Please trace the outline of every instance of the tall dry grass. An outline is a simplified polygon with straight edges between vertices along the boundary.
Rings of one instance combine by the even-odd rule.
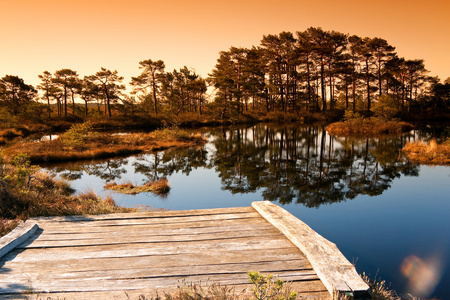
[[[21,156],[20,164],[13,164],[6,162],[0,157],[0,236],[5,234],[15,227],[18,223],[31,217],[48,216],[76,215],[85,214],[103,214],[108,213],[133,211],[133,209],[122,208],[115,205],[114,201],[110,198],[102,199],[92,191],[86,192],[79,195],[72,195],[73,190],[68,182],[63,180],[57,179],[49,173],[44,172],[24,161],[24,157]],[[20,160],[15,159],[16,162]]]
[[[418,163],[424,164],[439,165],[450,165],[450,139],[447,139],[447,141],[439,145],[434,138],[429,143],[421,142],[408,142],[402,150],[406,155],[407,158],[413,162]]]

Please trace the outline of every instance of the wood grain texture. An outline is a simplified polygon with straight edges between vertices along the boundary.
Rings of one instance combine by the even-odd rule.
[[[355,298],[365,299],[366,298],[370,299],[370,288],[357,273],[354,267],[344,256],[334,244],[317,233],[304,223],[282,208],[268,201],[253,202],[252,205],[265,219],[277,228],[295,245],[304,253],[331,295],[335,293],[352,293]]]
[[[302,252],[277,229],[268,222],[253,207],[178,211],[164,211],[94,216],[79,216],[32,219],[39,224],[39,229],[25,242],[20,244],[0,259],[0,299],[40,299],[124,299],[137,299],[143,293],[147,298],[173,291],[183,282],[196,284],[209,282],[247,290],[246,293],[251,293],[247,272],[254,271],[275,275],[286,281],[291,281],[292,286],[305,299],[331,299],[325,287]]]

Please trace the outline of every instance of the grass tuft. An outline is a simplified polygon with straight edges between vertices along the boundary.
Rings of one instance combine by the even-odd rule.
[[[151,192],[159,195],[163,195],[167,194],[170,190],[170,184],[166,178],[164,178],[154,181],[150,181],[141,186],[134,186],[131,182],[127,182],[122,184],[118,184],[114,182],[109,183],[104,186],[105,189],[107,189],[126,194],[136,194],[146,192]]]

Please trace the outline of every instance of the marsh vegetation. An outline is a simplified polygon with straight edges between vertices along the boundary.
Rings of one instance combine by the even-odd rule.
[[[31,142],[19,143],[11,147],[5,149],[6,157],[11,157],[17,154],[22,153],[27,155],[33,163],[71,161],[114,157],[146,152],[162,150],[174,147],[186,147],[201,146],[205,142],[200,136],[191,136],[183,130],[176,128],[168,128],[147,133],[130,133],[122,134],[102,133],[94,131],[91,124],[87,123],[75,124],[68,130],[62,134],[57,139],[39,142]]]

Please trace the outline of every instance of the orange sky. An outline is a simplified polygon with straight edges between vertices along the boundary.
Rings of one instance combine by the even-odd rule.
[[[186,0],[122,0],[0,0],[0,78],[7,74],[21,76],[26,83],[35,85],[39,83],[37,76],[46,70],[53,72],[64,67],[76,70],[81,76],[94,74],[102,67],[118,71],[125,78],[124,82],[129,83],[131,76],[139,76],[138,62],[145,59],[164,60],[168,71],[185,66],[193,68],[205,78],[215,65],[219,51],[226,50],[231,46],[251,47],[258,44],[264,34],[276,34],[282,31],[302,31],[311,26],[367,37],[381,37],[396,47],[398,55],[410,59],[423,59],[431,75],[438,76],[443,80],[450,76],[450,2],[446,0],[380,0],[376,1],[336,0],[307,1],[303,0],[240,0],[218,1]]]

